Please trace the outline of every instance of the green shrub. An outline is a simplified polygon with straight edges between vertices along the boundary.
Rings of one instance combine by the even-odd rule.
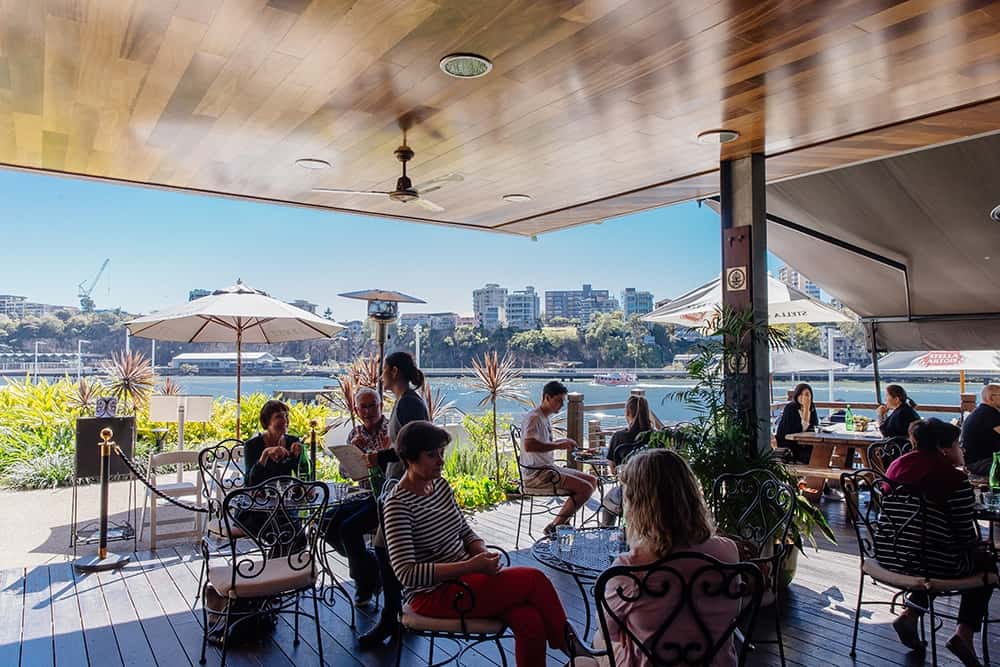
[[[489,477],[473,477],[466,475],[458,475],[448,480],[452,487],[459,507],[466,510],[475,510],[488,509],[505,500],[505,491],[497,486],[495,480]]]
[[[74,456],[70,453],[63,453],[53,452],[22,460],[17,461],[5,469],[0,480],[4,486],[12,488],[29,489],[53,488],[70,484],[74,471]]]

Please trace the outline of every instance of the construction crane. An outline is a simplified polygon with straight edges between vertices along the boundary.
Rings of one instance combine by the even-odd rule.
[[[110,258],[106,258],[95,276],[88,286],[86,281],[80,283],[78,287],[78,294],[81,310],[85,312],[92,312],[95,306],[95,302],[91,297],[91,295],[109,263]]]

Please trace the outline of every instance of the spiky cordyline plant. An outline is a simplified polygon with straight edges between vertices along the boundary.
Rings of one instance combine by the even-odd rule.
[[[471,362],[475,377],[474,384],[488,394],[479,403],[480,407],[491,405],[493,421],[493,439],[496,468],[496,480],[498,485],[502,485],[499,446],[499,438],[497,428],[497,401],[501,398],[511,399],[521,403],[529,403],[520,381],[520,373],[515,366],[514,359],[507,352],[501,360],[495,350],[484,354],[482,360],[474,357]]]
[[[377,356],[373,355],[358,357],[352,364],[348,373],[356,388],[364,387],[377,388],[381,370],[379,367]]]
[[[103,385],[98,380],[89,380],[85,378],[81,378],[77,384],[76,388],[76,392],[71,398],[71,405],[84,413],[91,413],[95,407],[96,403],[96,399],[100,396],[104,389]]]
[[[106,387],[111,394],[116,397],[126,410],[134,413],[136,409],[146,406],[154,385],[155,376],[148,359],[139,352],[122,354],[114,353],[110,362],[106,362],[103,367],[109,376]]]
[[[339,415],[334,425],[340,426],[350,421],[352,428],[356,426],[356,392],[358,388],[351,374],[347,376],[338,376],[336,379],[339,387],[338,391],[334,392],[330,395],[328,400],[338,410]]]
[[[181,394],[181,389],[180,385],[173,381],[171,377],[166,377],[162,385],[158,389],[157,394],[165,396],[176,396]]]
[[[425,380],[422,389],[422,393],[428,412],[430,421],[435,423],[457,413],[464,414],[462,410],[458,408],[454,401],[448,399],[447,394],[440,388],[432,388],[429,381]]]

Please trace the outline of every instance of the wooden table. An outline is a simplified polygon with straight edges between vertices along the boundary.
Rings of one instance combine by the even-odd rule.
[[[868,468],[867,446],[884,438],[872,424],[866,432],[847,432],[843,424],[836,424],[828,427],[824,427],[824,431],[789,434],[785,438],[800,444],[813,446],[808,467],[816,469],[846,469],[847,454],[849,450],[855,449],[859,451],[863,465]]]

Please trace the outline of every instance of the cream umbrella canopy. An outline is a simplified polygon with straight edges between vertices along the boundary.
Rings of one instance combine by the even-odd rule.
[[[804,323],[820,323],[847,322],[851,319],[839,311],[768,275],[768,323],[772,325]],[[649,322],[679,325],[692,328],[700,328],[709,324],[723,301],[721,278],[716,278],[708,283],[686,293],[645,315],[642,319]]]
[[[344,329],[341,325],[271,297],[266,293],[237,281],[236,285],[215,291],[210,295],[150,314],[128,322],[126,326],[132,336],[161,340],[192,343],[235,343],[237,354],[237,410],[236,437],[240,438],[241,368],[243,343],[274,343],[331,338]]]

